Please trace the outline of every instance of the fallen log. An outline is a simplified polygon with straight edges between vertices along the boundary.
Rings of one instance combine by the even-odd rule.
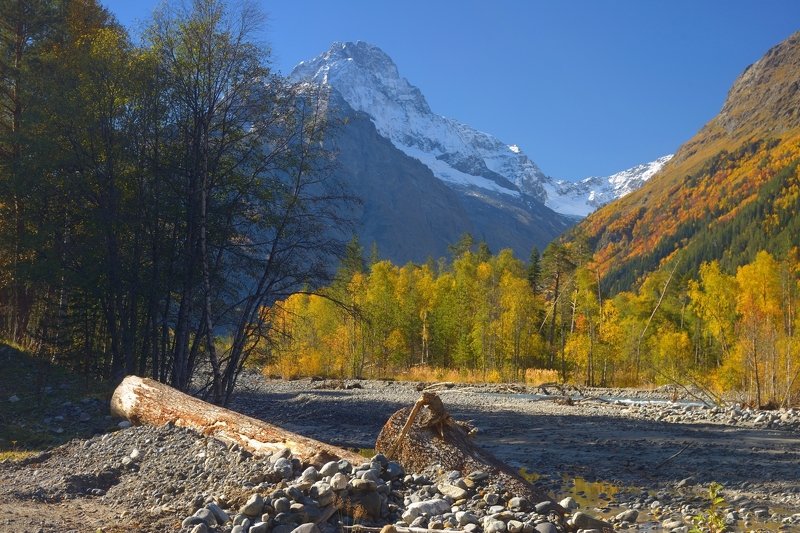
[[[357,453],[296,434],[282,428],[200,400],[154,380],[128,375],[114,391],[111,401],[111,414],[128,419],[132,424],[160,426],[170,423],[180,427],[191,428],[205,435],[214,437],[224,442],[235,443],[256,454],[267,454],[287,448],[304,463],[312,464],[318,467],[331,460],[344,459],[358,465],[365,459]]]
[[[376,450],[401,463],[409,471],[420,472],[437,464],[446,471],[458,470],[464,477],[475,471],[483,471],[498,485],[517,496],[523,496],[533,503],[550,500],[549,496],[528,482],[516,471],[473,443],[470,436],[471,429],[465,424],[455,421],[445,409],[441,400],[434,392],[423,392],[422,396],[414,405],[395,412],[385,424],[377,439]],[[564,511],[557,506],[559,512]]]

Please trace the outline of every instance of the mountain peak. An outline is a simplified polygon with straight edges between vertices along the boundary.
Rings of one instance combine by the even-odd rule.
[[[734,83],[728,94],[726,101],[717,119],[728,134],[737,133],[746,128],[750,134],[753,129],[761,130],[765,129],[779,133],[800,126],[800,113],[796,112],[800,104],[800,86],[797,79],[797,73],[800,69],[800,32],[797,32],[781,43],[773,47],[760,59],[746,68]]]
[[[318,83],[335,89],[353,109],[368,114],[379,133],[407,155],[420,161],[431,170],[436,177],[453,187],[466,188],[485,193],[518,197],[522,195],[540,201],[545,199],[542,184],[546,177],[536,165],[515,145],[510,145],[459,122],[433,113],[420,90],[402,77],[392,59],[377,46],[360,41],[333,44],[328,51],[307,62],[300,63],[289,76],[292,81]]]
[[[401,77],[395,63],[383,50],[372,44],[362,41],[354,42],[334,42],[329,49],[312,60],[299,63],[290,74],[290,80],[318,83],[335,87],[355,110],[369,113],[372,109],[397,102],[423,113],[431,113],[430,109],[420,90]]]

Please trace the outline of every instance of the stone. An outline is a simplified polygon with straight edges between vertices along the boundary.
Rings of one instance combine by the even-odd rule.
[[[190,516],[183,520],[181,524],[183,528],[187,528],[193,526],[201,524],[205,524],[204,520],[200,517],[196,516]]]
[[[276,513],[286,513],[290,512],[291,502],[287,497],[282,497],[277,499],[272,503]]]
[[[473,513],[466,511],[459,511],[455,513],[455,517],[458,526],[462,527],[468,524],[479,524],[479,520]]]
[[[500,499],[498,494],[490,492],[485,494],[483,500],[490,506],[498,504],[499,500]]]
[[[141,455],[141,453],[139,449],[135,448],[130,452],[129,456],[131,460],[135,461],[139,459]]]
[[[680,520],[670,519],[663,522],[662,523],[663,528],[667,530],[668,531],[670,531],[676,528],[682,527],[684,525],[682,521]]]
[[[211,502],[206,504],[206,508],[212,512],[218,524],[223,524],[227,523],[230,519],[229,515],[219,506],[215,503]]]
[[[579,508],[579,505],[574,498],[570,497],[566,497],[559,502],[561,506],[570,511]]]
[[[442,483],[437,486],[440,493],[441,493],[445,496],[449,497],[456,501],[466,498],[468,495],[468,491],[450,484],[448,483]]]
[[[407,506],[406,510],[403,514],[403,520],[409,523],[417,517],[421,515],[428,515],[430,516],[442,514],[450,511],[450,503],[443,499],[433,499],[425,501],[412,503]]]
[[[544,515],[550,514],[548,513],[552,512],[559,512],[559,507],[553,502],[548,500],[548,501],[539,502],[539,503],[535,505],[535,509],[536,513]]]
[[[264,522],[257,522],[251,526],[249,530],[249,533],[267,533],[268,531],[268,523]]]
[[[294,529],[291,533],[320,533],[320,530],[315,523],[307,523],[299,526]]]
[[[201,508],[195,512],[194,516],[201,518],[205,524],[212,527],[217,525],[216,517],[214,515],[209,509],[205,508]]]
[[[521,533],[524,525],[523,522],[516,520],[509,520],[506,526],[509,533]]]
[[[232,528],[231,533],[246,533],[244,529],[241,525],[237,525]]]
[[[340,491],[346,489],[348,485],[349,481],[346,475],[338,472],[332,476],[330,480],[330,484],[331,488],[335,491]]]
[[[196,525],[195,525],[193,529],[192,528],[191,533],[208,533],[209,531],[208,527],[205,523],[201,523]]]
[[[556,525],[548,521],[549,522],[544,522],[537,524],[534,529],[538,533],[559,533]]]
[[[530,507],[530,502],[526,498],[522,497],[514,497],[509,500],[508,504],[508,508],[517,511],[527,511]]]
[[[291,461],[284,457],[281,457],[274,462],[273,468],[276,473],[284,480],[290,480],[293,476],[293,467]]]
[[[120,422],[116,425],[121,429],[126,429],[132,427],[132,423],[131,422],[127,420],[124,420]]]
[[[610,523],[600,520],[582,512],[576,512],[572,517],[571,524],[578,529],[596,529],[601,531],[606,528],[613,531],[613,527]]]
[[[315,467],[310,466],[301,473],[301,479],[311,481],[312,483],[317,481],[319,473]]]
[[[339,469],[338,462],[334,461],[330,461],[322,466],[319,471],[320,476],[325,477],[329,477],[339,473]]]
[[[332,487],[328,483],[322,482],[317,482],[310,488],[310,496],[318,502],[319,506],[323,507],[328,505],[334,501],[334,493]]]
[[[354,492],[373,492],[377,489],[377,485],[374,481],[370,480],[360,479],[353,479],[350,484]]]
[[[262,513],[264,506],[264,501],[261,495],[256,493],[251,495],[245,504],[241,507],[239,512],[242,514],[253,517],[260,516]]]
[[[484,533],[502,533],[506,531],[506,525],[502,520],[489,519],[484,522]]]
[[[624,511],[620,513],[615,516],[616,520],[623,521],[631,523],[635,523],[638,517],[639,513],[636,509],[629,509],[631,510]]]

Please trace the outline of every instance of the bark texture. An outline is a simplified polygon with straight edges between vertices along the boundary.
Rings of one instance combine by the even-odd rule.
[[[455,421],[445,409],[440,398],[435,393],[425,392],[414,406],[402,409],[394,413],[385,424],[377,439],[376,450],[400,462],[408,471],[419,472],[437,464],[444,470],[458,470],[465,476],[475,471],[485,471],[497,485],[518,496],[523,496],[535,503],[552,499],[525,480],[513,469],[496,458],[491,453],[476,446],[469,435],[470,428],[465,424]]]
[[[299,435],[279,427],[203,401],[183,393],[169,386],[147,378],[128,375],[114,391],[111,401],[111,410],[113,414],[127,419],[136,426],[144,424],[159,426],[170,423],[180,427],[191,428],[205,435],[214,437],[225,442],[233,442],[256,454],[265,454],[287,448],[304,463],[312,464],[318,467],[331,460],[345,459],[356,465],[364,461],[363,457],[351,451]]]

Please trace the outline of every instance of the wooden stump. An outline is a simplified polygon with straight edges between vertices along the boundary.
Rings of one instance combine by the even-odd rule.
[[[376,442],[376,449],[401,463],[408,471],[419,472],[438,464],[445,470],[457,470],[465,476],[477,470],[486,472],[496,484],[517,496],[525,497],[533,503],[551,500],[546,494],[529,483],[513,469],[496,458],[490,453],[475,446],[468,433],[469,428],[451,418],[437,395],[430,392],[423,392],[423,396],[414,405],[395,412],[385,424]]]
[[[354,452],[299,435],[279,427],[200,400],[154,380],[128,375],[114,392],[111,401],[111,412],[138,425],[144,424],[160,426],[170,423],[180,427],[190,428],[223,441],[235,443],[256,454],[266,454],[287,448],[302,461],[318,467],[331,460],[344,459],[358,465],[365,459]]]

